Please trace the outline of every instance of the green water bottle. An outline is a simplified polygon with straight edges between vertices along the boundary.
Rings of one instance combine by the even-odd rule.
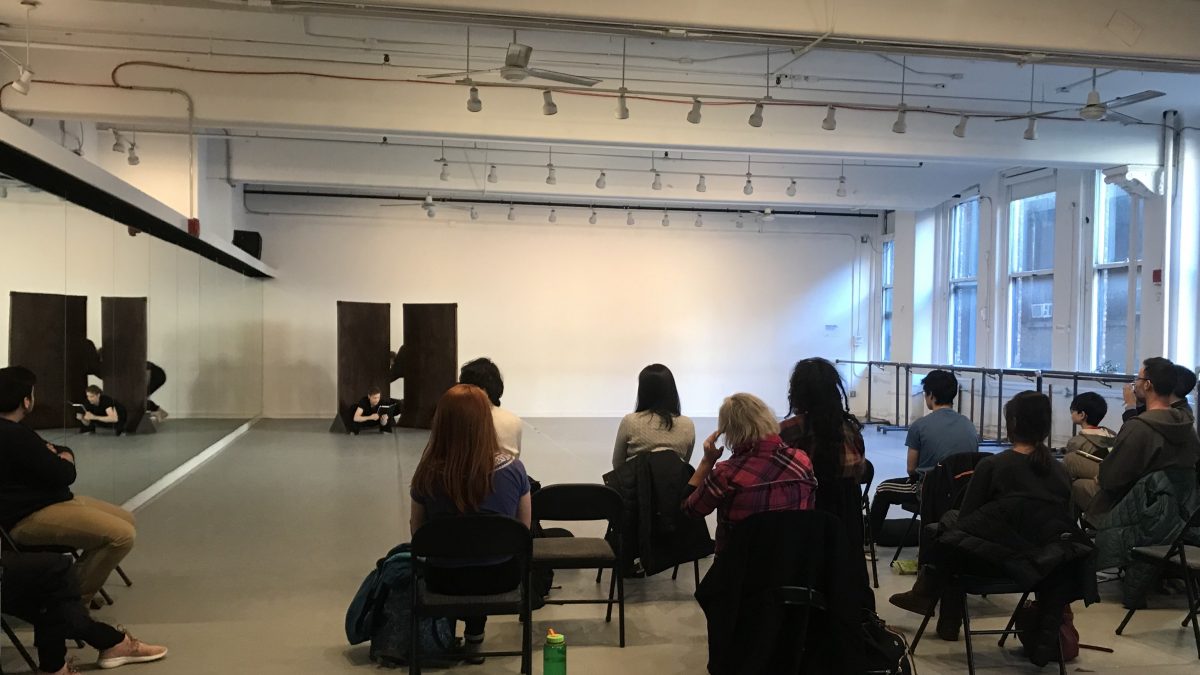
[[[548,631],[543,651],[543,675],[567,675],[567,649],[564,636],[557,633],[551,627]]]

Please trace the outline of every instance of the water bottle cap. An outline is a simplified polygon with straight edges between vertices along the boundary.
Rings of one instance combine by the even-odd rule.
[[[557,633],[551,628],[548,631],[546,639],[546,642],[550,644],[563,644],[565,640],[564,636]]]

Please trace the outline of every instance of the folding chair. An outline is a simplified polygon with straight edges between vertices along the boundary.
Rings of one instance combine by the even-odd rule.
[[[0,628],[27,664],[32,672],[38,672],[38,665],[27,650],[26,648],[16,635],[6,620],[0,617]]]
[[[608,599],[546,599],[547,604],[607,604],[606,622],[611,622],[614,597],[618,605],[619,645],[625,647],[624,592],[622,574],[622,536],[623,504],[620,494],[610,487],[598,484],[562,484],[543,487],[532,498],[533,521],[573,521],[606,520],[617,546],[616,551],[605,538],[574,537],[566,538],[538,538],[533,541],[533,567],[543,569],[612,569],[612,577]]]
[[[5,528],[0,528],[0,548],[14,551],[37,552],[53,552],[71,556],[77,562],[81,556],[79,550],[69,546],[51,545],[38,545],[34,546],[18,545]],[[128,588],[134,584],[119,565],[114,570],[120,577]],[[99,594],[106,604],[110,606],[114,604],[114,600],[104,589],[100,587]],[[93,604],[92,609],[98,609],[100,606]]]
[[[902,505],[903,509],[913,514],[903,540],[893,556],[892,565],[896,563],[907,539],[912,533],[917,524],[918,517],[928,524],[936,523],[947,510],[957,507],[964,495],[975,468],[982,459],[992,454],[975,451],[952,454],[944,458],[930,471],[923,477],[917,505],[908,504]],[[943,490],[938,487],[946,484],[945,478],[949,479],[948,490]]]
[[[1185,627],[1191,622],[1198,656],[1200,659],[1200,626],[1197,621],[1197,616],[1200,609],[1200,547],[1185,544],[1185,539],[1190,529],[1200,527],[1200,507],[1191,514],[1184,528],[1169,546],[1156,546],[1134,547],[1131,552],[1134,559],[1154,565],[1158,577],[1168,566],[1183,573],[1188,600],[1188,612],[1181,625]],[[1114,633],[1120,635],[1135,613],[1136,609],[1129,609]]]
[[[497,515],[465,515],[435,519],[426,523],[413,535],[411,548],[413,567],[411,641],[409,675],[420,675],[420,658],[432,656],[455,657],[450,654],[421,654],[418,630],[422,617],[459,619],[464,617],[498,615],[519,615],[522,626],[522,644],[520,650],[477,652],[478,656],[521,656],[521,674],[532,675],[532,648],[530,588],[530,563],[532,552],[532,538],[529,529],[514,519]],[[520,580],[516,588],[502,593],[474,596],[442,594],[429,590],[426,585],[430,559],[449,560],[504,558],[509,557],[515,560],[519,569]]]
[[[874,539],[870,526],[870,490],[874,476],[874,468],[872,463],[864,458],[864,471],[860,481],[862,488],[862,505],[864,533],[864,541],[868,542],[869,546],[873,588],[878,589],[879,587],[877,564],[877,558]]]
[[[1008,636],[1016,634],[1015,626],[1017,613],[1027,600],[1032,590],[1023,588],[1012,580],[968,575],[956,575],[953,583],[964,591],[961,601],[964,636],[969,675],[974,675],[975,671],[972,636],[985,635],[1001,635],[998,645],[1002,648]],[[968,601],[968,597],[972,595],[986,596],[1021,593],[1021,597],[1004,630],[975,630],[971,628]],[[915,655],[916,648],[939,601],[930,606],[929,610],[925,615],[909,648],[909,653]],[[1065,661],[1062,657],[1061,638],[1058,643],[1059,653],[1058,667],[1060,675],[1066,675]]]

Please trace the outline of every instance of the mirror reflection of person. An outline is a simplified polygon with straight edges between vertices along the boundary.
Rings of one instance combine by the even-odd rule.
[[[159,422],[166,419],[169,416],[166,410],[162,408],[151,399],[151,396],[164,385],[167,379],[165,371],[159,366],[153,362],[147,361],[146,365],[147,375],[147,387],[146,410],[155,422]]]
[[[381,433],[385,432],[391,433],[396,421],[398,402],[388,397],[383,396],[380,387],[372,386],[368,388],[367,396],[361,399],[355,406],[350,432],[356,435],[365,428],[378,428]]]
[[[79,433],[94,433],[98,427],[113,429],[116,435],[120,436],[125,432],[126,414],[124,406],[111,397],[104,394],[101,388],[95,385],[89,385],[86,391],[86,401],[83,405],[83,413],[76,413],[76,418],[83,425]]]

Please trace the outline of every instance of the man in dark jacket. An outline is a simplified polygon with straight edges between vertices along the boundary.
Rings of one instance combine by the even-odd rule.
[[[1134,385],[1135,391],[1146,404],[1146,411],[1126,422],[1114,442],[1112,450],[1100,464],[1098,479],[1087,485],[1077,485],[1074,494],[1078,506],[1088,514],[1089,519],[1098,518],[1113,508],[1143,476],[1166,469],[1194,469],[1200,459],[1200,441],[1197,437],[1193,418],[1189,412],[1174,405],[1178,376],[1175,365],[1160,356],[1145,360]]]
[[[1185,411],[1194,418],[1194,413],[1187,398],[1197,387],[1197,373],[1185,366],[1175,364],[1176,386],[1171,402],[1171,407],[1180,409]],[[1135,381],[1123,389],[1123,395],[1126,407],[1122,415],[1122,421],[1126,422],[1146,411],[1146,403],[1141,397]]]

